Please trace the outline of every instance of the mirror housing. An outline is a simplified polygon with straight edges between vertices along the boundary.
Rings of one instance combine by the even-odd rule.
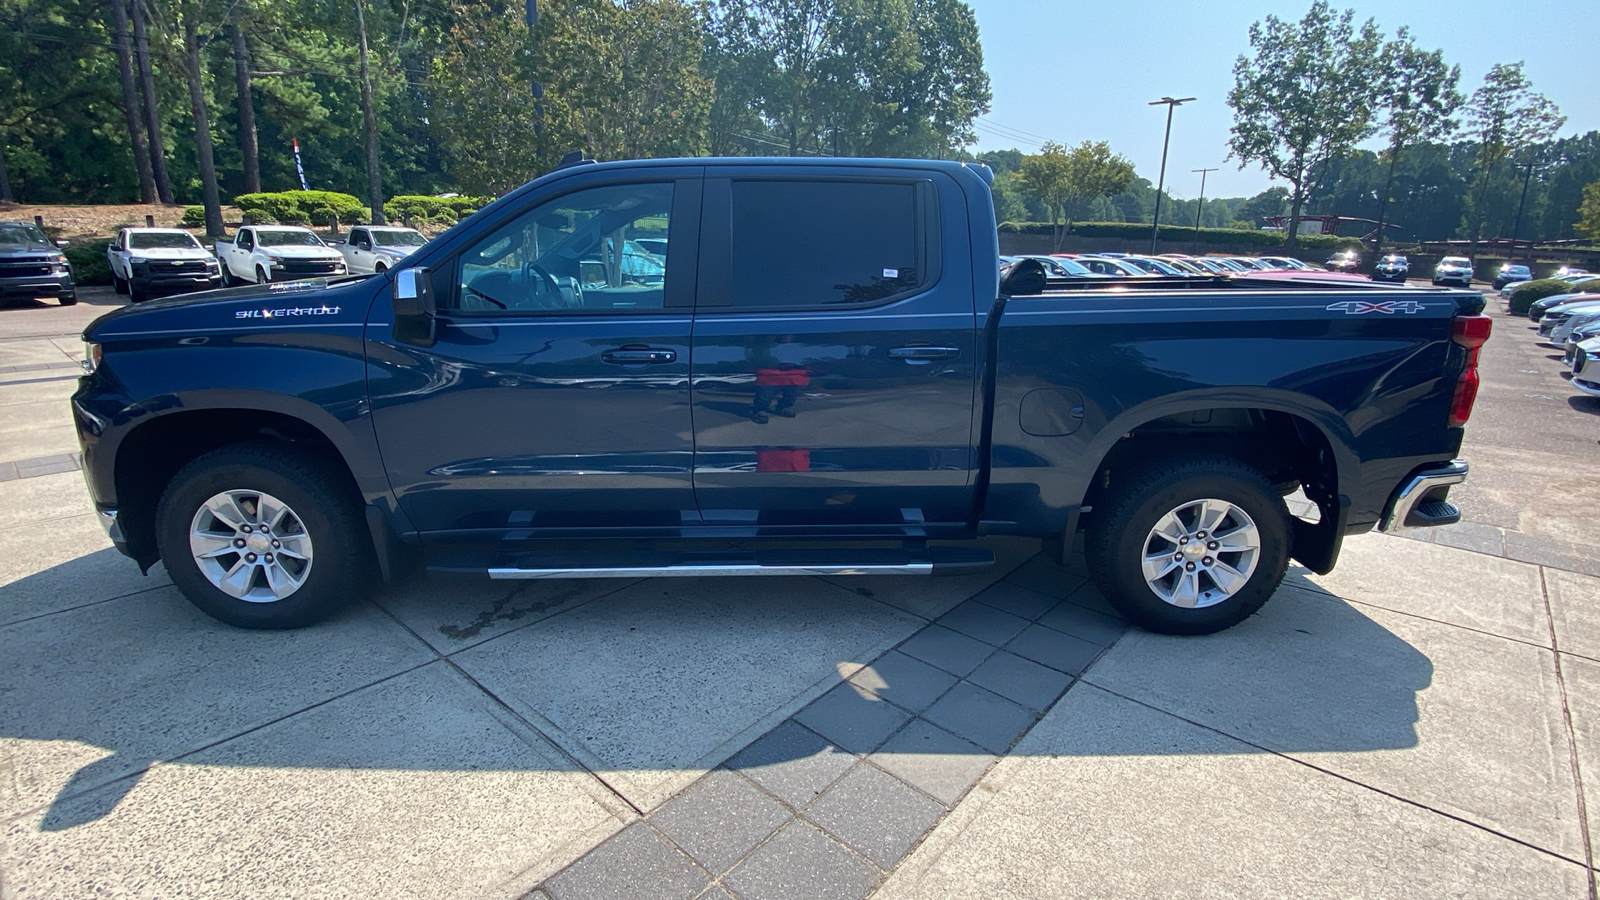
[[[1042,264],[1033,259],[1023,259],[1001,268],[1000,293],[1005,296],[1023,296],[1040,294],[1045,290],[1047,282],[1047,274]]]
[[[59,249],[64,249],[70,246],[70,242],[65,240],[55,240],[54,243]]]
[[[393,290],[392,303],[394,316],[393,333],[396,341],[431,348],[436,342],[436,305],[431,272],[426,266],[401,269],[396,274]]]

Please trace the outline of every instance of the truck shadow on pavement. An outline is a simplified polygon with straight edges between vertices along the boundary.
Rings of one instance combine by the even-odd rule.
[[[874,752],[995,755],[1007,752],[1080,676],[1097,687],[1182,715],[1189,709],[1259,747],[1276,751],[1378,751],[1416,746],[1417,694],[1429,686],[1434,668],[1426,656],[1352,605],[1315,587],[1294,569],[1264,611],[1231,631],[1205,638],[1172,638],[1126,629],[1081,576],[1081,559],[1061,569],[1036,555],[1000,581],[980,576],[940,579],[673,579],[505,584],[415,578],[320,625],[294,632],[250,632],[221,625],[194,611],[170,585],[17,620],[11,597],[104,581],[102,553],[93,553],[0,587],[0,649],[0,771],[11,771],[11,786],[0,785],[0,819],[45,809],[39,829],[59,832],[112,814],[154,763],[330,770],[590,772],[641,811],[655,808],[718,765],[749,771]],[[1127,739],[1083,748],[1093,754],[1160,754],[1128,733]],[[249,801],[197,793],[186,801],[196,806]],[[904,738],[918,728],[941,737],[924,744]]]

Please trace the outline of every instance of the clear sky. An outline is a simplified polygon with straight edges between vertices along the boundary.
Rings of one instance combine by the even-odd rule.
[[[1166,108],[1145,105],[1163,96],[1199,98],[1174,112],[1166,185],[1174,196],[1191,199],[1199,193],[1201,167],[1221,167],[1207,176],[1207,197],[1249,196],[1274,184],[1259,168],[1224,162],[1233,113],[1226,103],[1235,58],[1249,50],[1248,26],[1268,14],[1296,21],[1310,8],[1310,0],[1148,0],[1120,3],[1073,0],[967,0],[976,13],[993,93],[991,114],[978,120],[979,151],[1015,147],[1033,153],[1045,137],[1070,145],[1086,140],[1104,140],[1134,162],[1140,175],[1157,180]],[[1423,49],[1443,49],[1447,62],[1462,67],[1461,90],[1470,96],[1494,63],[1522,61],[1535,89],[1552,99],[1568,118],[1562,137],[1600,128],[1600,92],[1592,62],[1600,21],[1600,0],[1453,0],[1402,0],[1333,2],[1334,9],[1355,8],[1358,23],[1371,16],[1387,37],[1404,24]]]

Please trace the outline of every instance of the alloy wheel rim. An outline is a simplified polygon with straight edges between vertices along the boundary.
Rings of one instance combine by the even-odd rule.
[[[262,491],[232,490],[217,493],[202,504],[192,519],[189,539],[192,555],[199,569],[211,584],[233,598],[256,604],[283,601],[302,587],[314,563],[311,539],[301,518],[284,502]]]
[[[1203,608],[1222,603],[1243,589],[1255,571],[1261,555],[1260,533],[1252,518],[1241,507],[1220,499],[1208,498],[1186,502],[1162,516],[1148,534],[1143,547],[1141,571],[1150,590],[1165,603],[1182,608]]]

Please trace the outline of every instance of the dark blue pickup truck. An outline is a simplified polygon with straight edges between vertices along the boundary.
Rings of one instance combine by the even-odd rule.
[[[1059,555],[1084,531],[1086,558],[1103,593],[1135,623],[1169,633],[1210,633],[1246,618],[1274,592],[1291,557],[1320,573],[1333,567],[1345,534],[1453,523],[1460,515],[1445,495],[1467,472],[1456,457],[1477,387],[1476,358],[1490,327],[1478,292],[1261,278],[1047,280],[1035,261],[1001,270],[988,170],[943,161],[687,159],[566,165],[495,202],[384,274],[209,292],[112,312],[85,331],[90,369],[72,400],[91,496],[117,547],[147,568],[159,559],[190,600],[220,620],[252,628],[309,624],[414,562],[501,579],[744,574],[927,574],[981,570],[993,559],[968,541],[986,533],[1037,536]],[[1283,498],[1302,488],[1319,514],[1295,518]]]

